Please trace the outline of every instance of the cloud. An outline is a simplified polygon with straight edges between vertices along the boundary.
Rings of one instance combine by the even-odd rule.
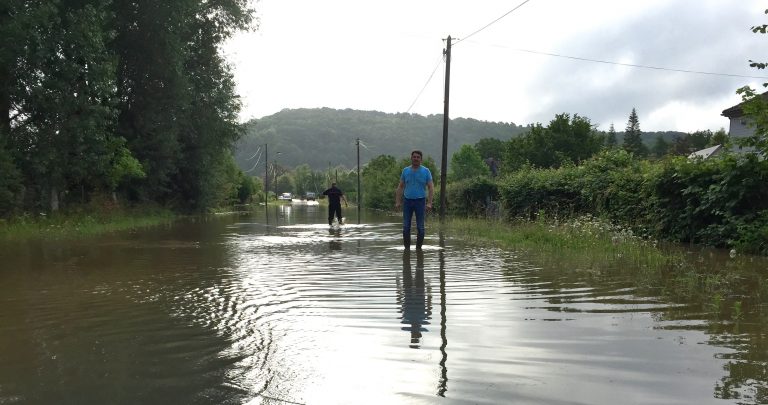
[[[545,121],[558,112],[576,113],[588,117],[605,130],[613,122],[617,129],[623,127],[632,108],[637,108],[643,130],[672,130],[691,131],[727,127],[727,120],[719,115],[722,110],[738,102],[737,88],[754,81],[750,79],[627,67],[564,59],[547,63],[528,84],[526,92],[543,94],[552,101],[540,105],[528,118]],[[570,37],[560,43],[554,52],[593,59],[684,70],[756,75],[762,73],[748,68],[749,53],[754,51],[762,38],[750,32],[747,17],[760,17],[743,3],[713,10],[711,0],[693,8],[689,2],[665,4],[611,25]]]

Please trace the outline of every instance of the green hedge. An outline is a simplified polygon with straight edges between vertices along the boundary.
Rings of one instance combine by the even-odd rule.
[[[677,157],[658,162],[640,160],[623,151],[603,151],[579,166],[566,166],[555,169],[535,169],[526,167],[495,182],[484,177],[450,184],[448,188],[451,213],[472,216],[482,215],[487,209],[487,200],[500,197],[506,219],[534,219],[541,214],[549,218],[565,218],[588,214],[609,219],[615,223],[625,225],[645,236],[671,241],[701,244],[718,247],[736,248],[746,252],[768,254],[768,163],[752,155],[727,155],[706,160],[693,160]]]

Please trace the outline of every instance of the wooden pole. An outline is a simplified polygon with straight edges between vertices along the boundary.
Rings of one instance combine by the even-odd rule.
[[[446,209],[446,204],[447,158],[448,127],[449,121],[449,101],[450,79],[451,45],[451,37],[450,34],[447,38],[447,44],[444,51],[446,64],[445,79],[444,106],[442,152],[441,170],[440,177],[440,209],[439,218],[441,223],[444,222]]]

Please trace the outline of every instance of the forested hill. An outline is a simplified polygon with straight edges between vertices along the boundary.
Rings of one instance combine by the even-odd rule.
[[[442,145],[443,121],[442,115],[424,116],[406,113],[391,114],[383,112],[322,108],[318,109],[287,109],[273,115],[250,121],[246,125],[245,134],[236,146],[235,157],[239,167],[246,171],[251,170],[259,157],[259,148],[268,143],[269,160],[282,166],[295,167],[304,163],[316,170],[342,165],[353,169],[357,163],[356,138],[361,139],[360,160],[361,165],[380,155],[386,154],[405,159],[412,149],[421,149],[426,156],[432,156],[439,165]],[[479,121],[474,119],[456,118],[449,122],[448,158],[464,144],[475,144],[479,139],[492,138],[507,140],[524,132],[529,128],[509,123]]]

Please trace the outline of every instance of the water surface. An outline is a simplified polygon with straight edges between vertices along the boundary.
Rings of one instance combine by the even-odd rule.
[[[183,221],[169,226],[72,242],[31,242],[0,245],[0,404],[31,403],[101,404],[105,403],[404,404],[756,404],[768,401],[768,359],[765,322],[760,311],[749,311],[737,322],[719,320],[706,306],[640,290],[628,275],[634,270],[596,271],[565,256],[553,257],[467,244],[451,235],[438,236],[429,222],[425,250],[405,252],[400,246],[399,217],[345,210],[346,226],[328,229],[324,207],[297,203],[262,211]]]

